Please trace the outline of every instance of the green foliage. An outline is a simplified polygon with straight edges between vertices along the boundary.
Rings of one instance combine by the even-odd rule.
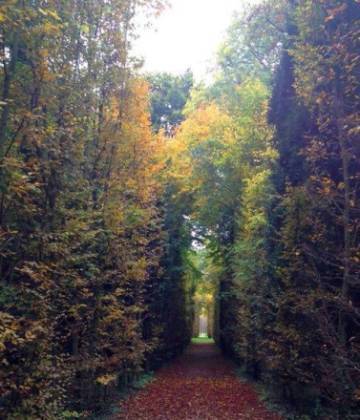
[[[278,164],[269,166],[267,188],[258,190],[254,182],[254,195],[244,189],[240,219],[241,234],[235,248],[235,278],[238,282],[238,325],[229,332],[232,336],[236,354],[250,373],[283,391],[283,396],[305,415],[317,416],[321,410],[340,417],[350,415],[355,410],[358,381],[354,379],[358,364],[356,336],[358,315],[352,306],[357,294],[353,281],[359,268],[352,244],[358,243],[357,230],[358,218],[353,210],[350,197],[358,196],[354,181],[359,177],[359,167],[355,162],[357,154],[353,147],[354,114],[355,104],[353,94],[354,68],[350,63],[355,57],[353,5],[340,1],[333,4],[309,1],[304,3],[288,2],[285,26],[289,36],[284,43],[280,63],[275,76],[271,102],[270,121],[275,124],[274,143],[279,154]],[[340,51],[336,40],[342,39]],[[264,201],[258,200],[265,192]]]
[[[132,385],[132,388],[136,390],[139,390],[144,388],[150,383],[153,381],[154,377],[153,373],[146,373],[141,376],[140,379],[136,380]]]
[[[358,398],[359,384],[356,373],[359,367],[358,325],[359,223],[358,211],[359,157],[356,136],[356,73],[358,69],[356,3],[338,0],[317,2],[309,0],[305,2],[275,2],[264,2],[253,9],[247,17],[235,19],[219,55],[219,73],[213,87],[198,86],[192,93],[186,108],[186,117],[170,147],[171,174],[180,187],[180,193],[190,195],[193,202],[187,213],[194,233],[200,238],[210,260],[201,271],[204,285],[211,275],[208,268],[214,268],[216,291],[216,337],[224,349],[240,362],[247,373],[271,386],[299,412],[298,416],[317,416],[327,413],[340,418],[354,413]]]
[[[155,131],[159,131],[161,129],[165,130],[166,134],[170,136],[183,119],[183,109],[188,99],[193,83],[193,76],[190,70],[179,76],[172,76],[171,74],[163,73],[150,75],[148,78],[151,88],[151,116],[152,126]]]
[[[231,87],[241,84],[247,79],[258,79],[266,84],[270,84],[275,70],[279,62],[282,45],[287,40],[286,25],[286,1],[282,0],[264,1],[241,14],[234,15],[232,22],[227,31],[227,35],[218,52],[218,60],[219,76],[211,90],[219,96],[231,95]]]
[[[196,338],[192,338],[192,343],[195,344],[210,344],[214,343],[214,340],[212,338],[200,337],[194,337]]]

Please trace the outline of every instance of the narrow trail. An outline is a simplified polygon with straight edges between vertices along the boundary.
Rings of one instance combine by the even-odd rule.
[[[260,401],[255,391],[251,385],[239,380],[235,374],[235,367],[230,361],[225,359],[214,344],[192,344],[184,355],[169,365],[161,369],[156,376],[155,380],[144,389],[130,397],[121,404],[121,412],[115,416],[114,420],[124,419],[129,420],[231,420],[239,419],[260,420],[281,420],[281,416],[269,412]]]

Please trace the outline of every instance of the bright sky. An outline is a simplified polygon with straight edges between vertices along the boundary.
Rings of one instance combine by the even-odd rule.
[[[136,55],[141,56],[145,59],[144,71],[159,72],[181,73],[191,68],[197,79],[203,79],[207,77],[214,61],[215,54],[224,37],[225,32],[230,23],[234,11],[240,11],[246,9],[247,4],[255,4],[259,0],[170,0],[171,7],[156,19],[152,27],[141,30],[141,37],[137,42],[135,48]]]

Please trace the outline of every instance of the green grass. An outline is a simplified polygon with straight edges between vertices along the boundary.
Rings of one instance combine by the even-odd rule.
[[[215,341],[211,338],[203,337],[195,337],[193,338],[192,339],[192,343],[195,344],[213,344],[214,342]]]
[[[138,380],[134,382],[131,386],[132,389],[139,390],[144,388],[150,383],[154,380],[154,372],[150,372],[142,375]]]
[[[108,407],[104,408],[100,413],[95,413],[85,416],[80,416],[81,419],[98,420],[109,420],[113,419],[116,415],[120,413],[119,404],[120,401],[126,398],[130,395],[144,388],[154,380],[154,372],[149,372],[147,373],[143,373],[139,378],[128,385],[128,387],[115,393],[113,400],[108,402]],[[66,417],[66,419],[74,420],[79,417]]]

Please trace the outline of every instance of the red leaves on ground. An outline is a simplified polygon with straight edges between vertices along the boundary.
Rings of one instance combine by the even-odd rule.
[[[121,404],[121,413],[116,416],[116,420],[161,420],[218,420],[222,419],[231,420],[239,419],[264,420],[280,420],[281,416],[269,412],[259,401],[255,391],[249,384],[242,382],[235,376],[233,364],[222,356],[215,346],[210,344],[192,345],[186,354],[170,365],[160,370],[155,379],[147,388],[130,397]]]

